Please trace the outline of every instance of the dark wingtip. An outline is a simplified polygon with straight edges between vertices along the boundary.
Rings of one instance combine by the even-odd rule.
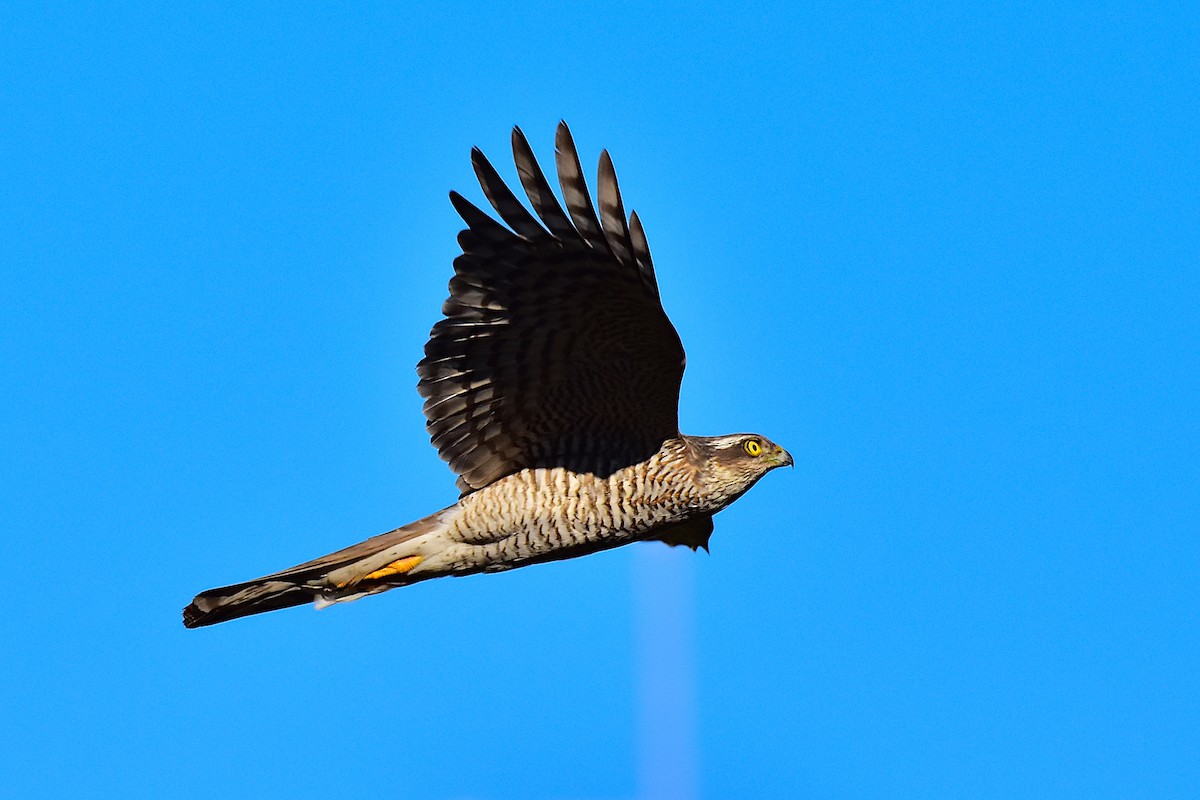
[[[565,121],[560,120],[556,128],[555,142],[556,150],[568,149],[574,151],[575,149],[573,137],[569,127]]]
[[[461,213],[461,209],[466,205],[474,207],[473,204],[457,191],[451,190],[448,195],[451,202],[455,209]]]

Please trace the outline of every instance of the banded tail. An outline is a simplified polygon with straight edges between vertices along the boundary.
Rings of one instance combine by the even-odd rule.
[[[183,611],[183,622],[186,628],[202,627],[242,617],[314,602],[319,608],[333,603],[344,602],[436,576],[433,572],[417,575],[413,573],[430,552],[428,535],[440,532],[447,509],[418,521],[292,568],[250,581],[217,588],[200,593]]]

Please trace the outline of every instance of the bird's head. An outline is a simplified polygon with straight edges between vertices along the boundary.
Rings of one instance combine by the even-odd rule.
[[[698,464],[707,492],[724,505],[738,498],[765,474],[774,468],[793,465],[792,456],[783,448],[758,434],[733,434],[719,437],[689,437],[700,455]]]

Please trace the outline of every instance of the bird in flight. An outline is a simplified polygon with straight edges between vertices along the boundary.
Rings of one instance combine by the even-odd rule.
[[[333,553],[265,577],[200,593],[183,611],[184,625],[193,628],[310,602],[322,607],[433,578],[499,571],[593,553],[641,540],[707,548],[715,514],[740,497],[771,469],[793,463],[789,453],[760,434],[688,436],[678,429],[678,396],[685,363],[683,347],[662,306],[646,236],[636,212],[626,216],[611,159],[605,150],[599,161],[597,205],[593,205],[569,128],[560,122],[556,137],[556,168],[566,211],[556,198],[522,131],[514,127],[512,144],[518,175],[533,212],[521,203],[477,147],[470,155],[477,179],[503,225],[454,191],[449,198],[467,226],[457,237],[463,253],[455,259],[448,297],[417,367],[427,429],[438,452],[458,476],[459,501],[434,514]]]

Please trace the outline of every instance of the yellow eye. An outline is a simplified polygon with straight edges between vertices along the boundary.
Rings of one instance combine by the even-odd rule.
[[[762,454],[762,448],[760,442],[754,439],[750,439],[745,441],[743,446],[746,453],[754,458]]]

